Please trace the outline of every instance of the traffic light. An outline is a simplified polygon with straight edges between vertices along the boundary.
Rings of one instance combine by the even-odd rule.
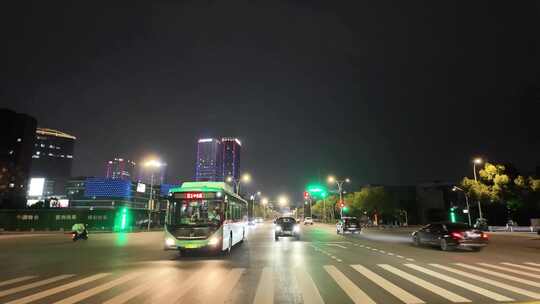
[[[127,229],[129,225],[131,219],[130,218],[130,213],[127,207],[122,207],[116,212],[114,228],[115,231],[123,231]]]
[[[456,211],[457,207],[451,207],[450,210],[450,220],[453,224],[454,223],[457,221],[456,218]]]
[[[304,191],[304,200],[308,200],[309,198],[309,192],[308,191]]]

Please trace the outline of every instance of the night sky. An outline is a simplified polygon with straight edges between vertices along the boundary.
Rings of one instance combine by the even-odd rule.
[[[470,159],[478,154],[492,161],[511,162],[524,171],[532,171],[540,162],[540,66],[539,62],[540,40],[539,3],[532,1],[437,1],[282,1],[197,1],[102,1],[10,1],[1,8],[0,106],[36,116],[39,126],[60,129],[78,137],[73,175],[104,175],[105,161],[118,155],[138,160],[148,153],[157,153],[169,164],[170,181],[190,179],[194,174],[197,137],[238,136],[243,142],[242,169],[253,174],[253,189],[275,196],[283,192],[298,198],[306,181],[332,173],[353,178],[355,188],[363,184],[411,184],[434,180],[453,181],[472,172]]]

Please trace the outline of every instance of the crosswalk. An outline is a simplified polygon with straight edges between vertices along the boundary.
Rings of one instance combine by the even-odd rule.
[[[369,304],[386,303],[422,304],[437,303],[501,303],[540,300],[540,282],[536,279],[540,272],[540,264],[533,262],[518,263],[514,262],[495,263],[420,263],[353,265],[338,264],[318,265],[309,267],[297,266],[290,269],[282,268],[278,265],[271,265],[261,268],[231,268],[211,266],[189,269],[178,267],[169,267],[153,269],[137,269],[120,273],[105,272],[85,275],[63,274],[48,276],[28,275],[0,280],[0,303],[18,304],[35,303],[98,303],[115,304],[144,302],[149,303],[236,303],[270,304],[276,302],[284,288],[295,293],[300,302],[313,304],[333,303],[340,302]]]

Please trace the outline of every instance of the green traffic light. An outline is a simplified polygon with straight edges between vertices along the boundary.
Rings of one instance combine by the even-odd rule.
[[[451,209],[450,207],[450,220],[452,223],[456,223],[457,222],[456,213],[455,214],[456,207],[452,207]]]

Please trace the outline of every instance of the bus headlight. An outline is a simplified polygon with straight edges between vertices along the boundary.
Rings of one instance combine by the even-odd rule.
[[[277,225],[275,227],[275,231],[281,231],[282,230],[281,226]]]
[[[300,232],[300,226],[299,225],[295,225],[293,228],[293,231],[297,233]]]
[[[208,245],[214,246],[218,244],[219,242],[219,238],[217,237],[211,237],[208,242]]]
[[[165,242],[166,246],[171,247],[175,246],[175,240],[171,238],[166,238]]]

